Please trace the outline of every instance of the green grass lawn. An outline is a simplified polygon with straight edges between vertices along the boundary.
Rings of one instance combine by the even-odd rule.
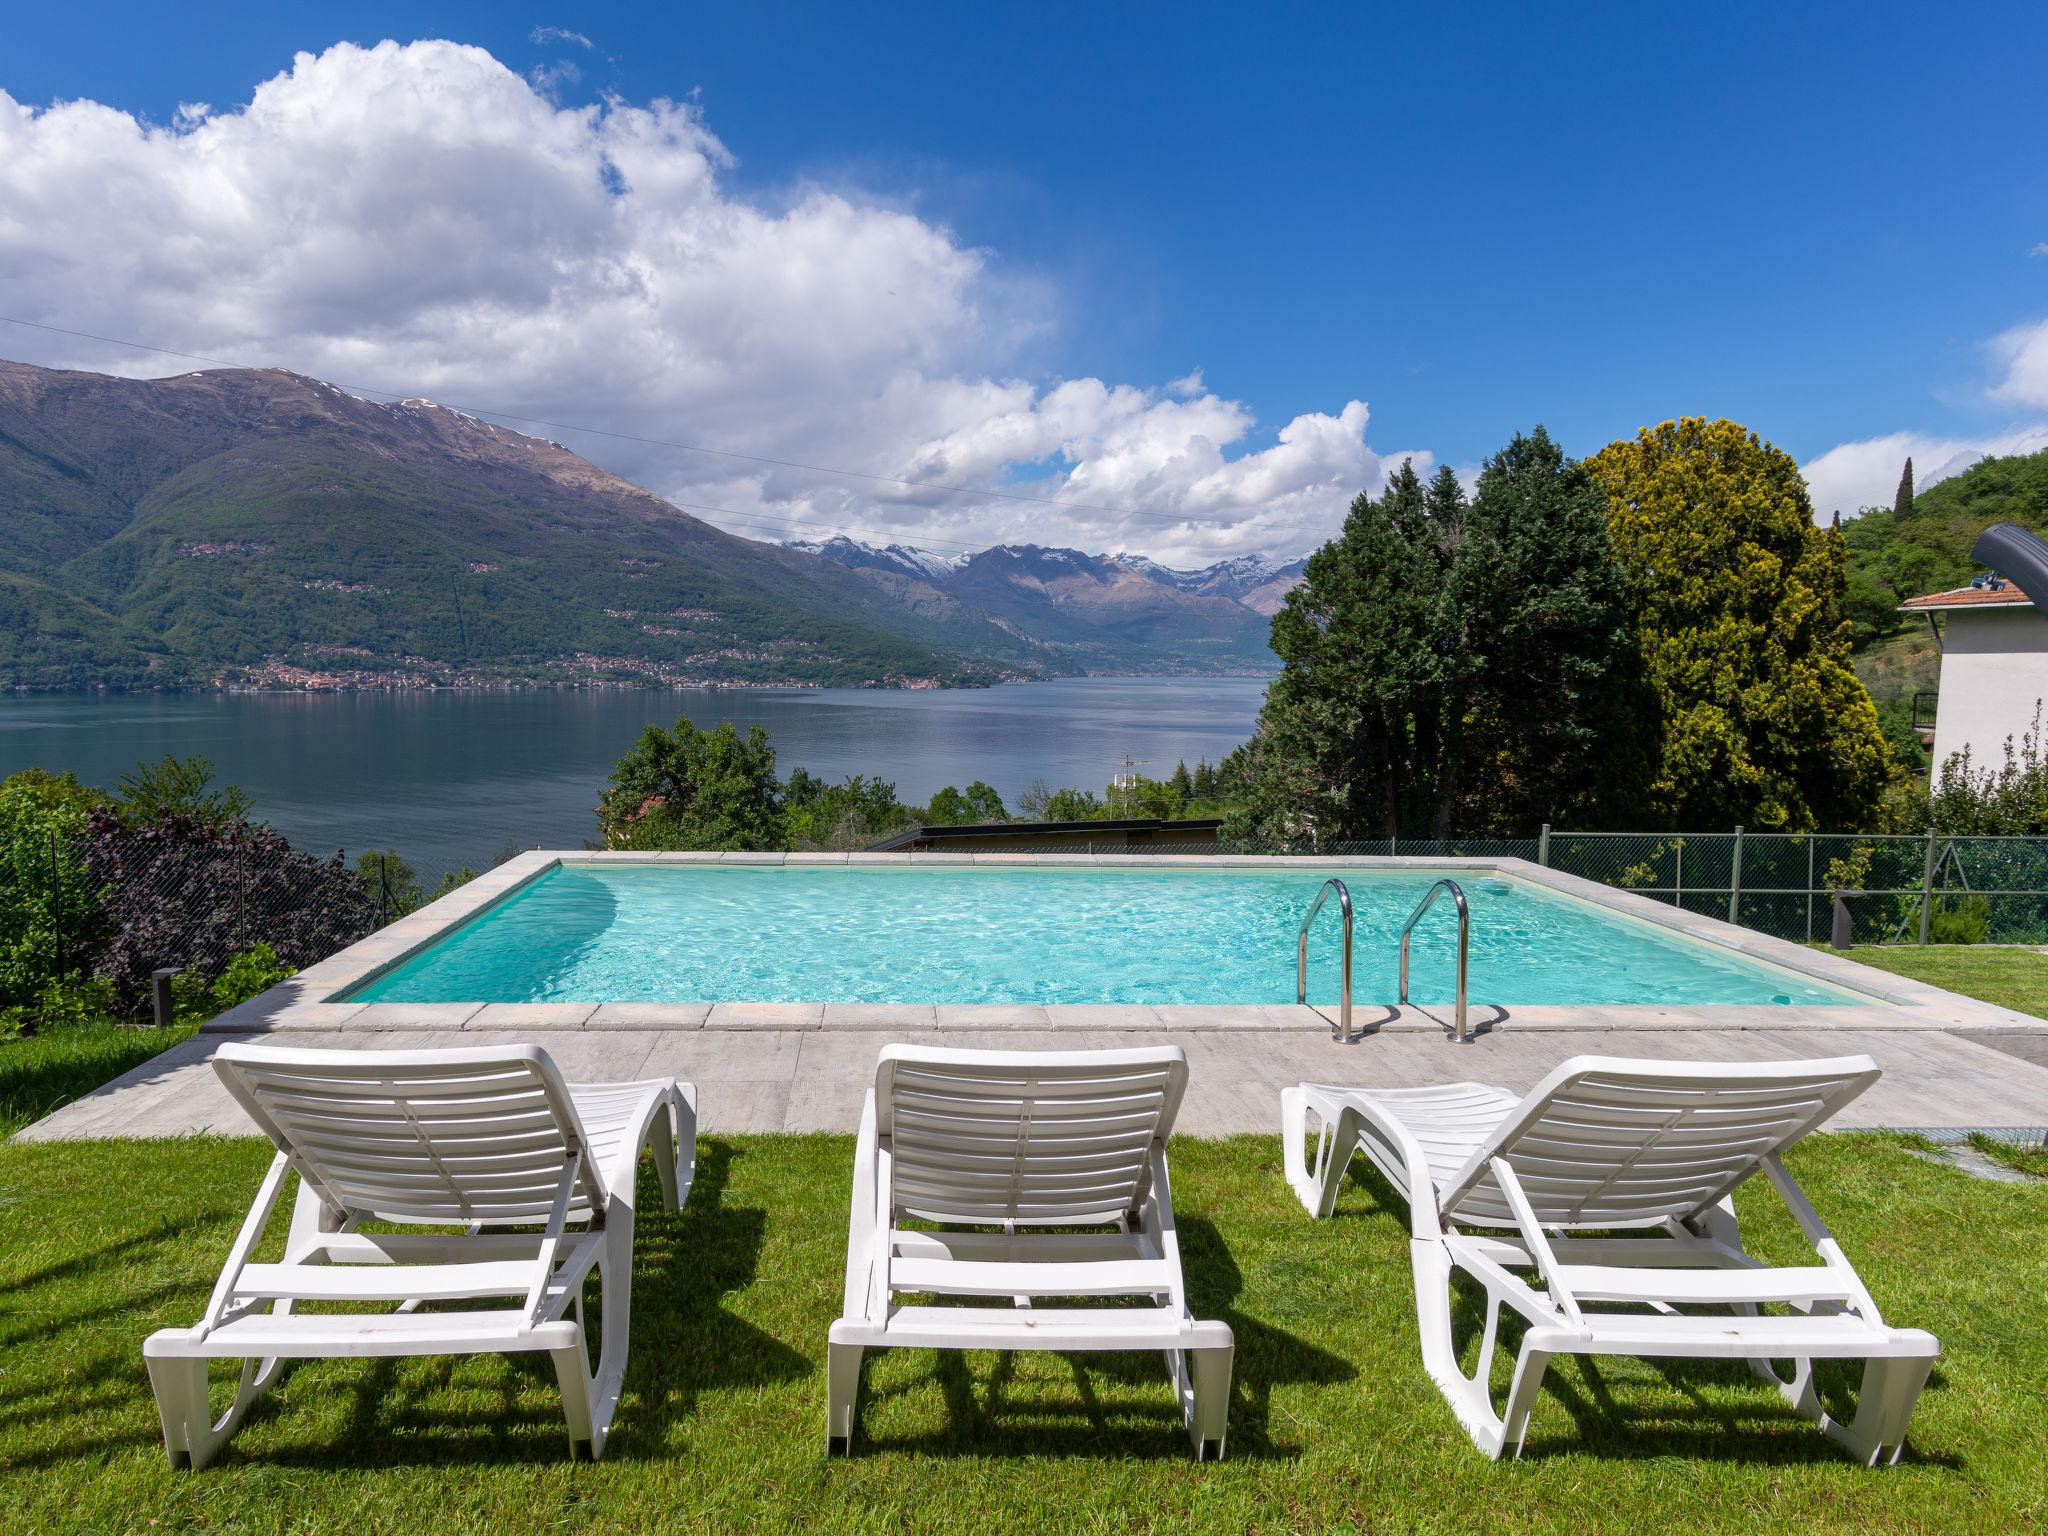
[[[128,1027],[109,1018],[58,1025],[28,1037],[0,1042],[0,1139],[192,1035],[196,1026],[185,1024],[160,1029]]]
[[[1842,953],[1850,960],[2039,1017],[2048,1018],[2048,954],[2017,947],[1981,945],[1931,945],[1927,946],[1859,946]]]
[[[1353,1182],[1334,1221],[1311,1223],[1284,1184],[1271,1138],[1175,1144],[1176,1191],[1195,1310],[1228,1321],[1239,1340],[1228,1460],[1193,1464],[1157,1357],[871,1355],[854,1459],[822,1456],[824,1340],[839,1303],[852,1149],[848,1137],[706,1139],[695,1194],[680,1217],[660,1214],[647,1172],[634,1284],[632,1366],[605,1460],[570,1464],[550,1370],[540,1359],[307,1363],[292,1372],[207,1472],[175,1474],[165,1464],[138,1350],[151,1328],[194,1321],[269,1155],[256,1141],[109,1142],[0,1146],[0,1506],[15,1531],[659,1531],[1270,1530],[1928,1531],[2037,1529],[2048,1516],[2041,1401],[2048,1390],[2048,1184],[1989,1184],[1920,1159],[1885,1137],[1814,1138],[1792,1160],[1893,1321],[1930,1327],[1945,1345],[1900,1467],[1860,1468],[1740,1367],[1622,1361],[1554,1364],[1522,1461],[1492,1464],[1473,1449],[1420,1369],[1403,1219],[1370,1175]],[[1796,1232],[1760,1179],[1739,1200],[1755,1248],[1778,1262],[1802,1257]]]

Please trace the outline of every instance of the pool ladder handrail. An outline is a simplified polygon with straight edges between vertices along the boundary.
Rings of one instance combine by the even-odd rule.
[[[1313,923],[1333,889],[1337,894],[1342,925],[1341,986],[1338,1022],[1332,1025],[1332,1039],[1348,1041],[1351,1033],[1352,1000],[1354,909],[1347,887],[1341,879],[1331,877],[1324,882],[1300,926],[1297,943],[1297,1005],[1306,1003],[1307,955],[1308,936]]]
[[[1469,904],[1460,885],[1452,879],[1441,878],[1435,881],[1409,916],[1400,934],[1399,1003],[1404,1007],[1408,1004],[1410,936],[1415,926],[1443,891],[1448,890],[1454,899],[1458,917],[1458,942],[1453,1040],[1459,1043],[1467,1043],[1470,1039],[1467,1027],[1468,971],[1470,920]]]

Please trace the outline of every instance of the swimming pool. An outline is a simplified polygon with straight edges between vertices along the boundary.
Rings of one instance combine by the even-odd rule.
[[[1395,1000],[1399,928],[1439,871],[1354,869],[789,866],[560,864],[343,997],[354,1002],[703,1002],[1292,1004],[1296,930],[1324,877],[1345,879],[1355,905],[1354,996],[1360,1004]],[[1460,871],[1471,906],[1470,996],[1474,1004],[1864,1004],[1872,999],[1501,874]],[[1454,988],[1455,918],[1447,901],[1426,916],[1411,942],[1411,1001],[1449,1002]],[[1311,943],[1310,1000],[1335,1000],[1339,923],[1327,906]]]

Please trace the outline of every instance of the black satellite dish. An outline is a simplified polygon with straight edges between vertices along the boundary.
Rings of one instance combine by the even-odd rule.
[[[2048,542],[2029,531],[2011,523],[1996,523],[1984,530],[1972,547],[1973,560],[2012,580],[2035,600],[2037,613],[2043,601],[2048,601]]]

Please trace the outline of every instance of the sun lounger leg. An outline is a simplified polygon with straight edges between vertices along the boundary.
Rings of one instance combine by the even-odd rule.
[[[588,1366],[586,1344],[580,1336],[574,1345],[550,1351],[557,1375],[570,1444],[571,1457],[595,1460],[601,1452],[604,1432],[592,1421],[592,1382]]]
[[[1526,1343],[1520,1354],[1504,1412],[1501,1417],[1503,1451],[1518,1459],[1522,1451],[1528,1423],[1551,1357],[1549,1352],[1528,1347]]]
[[[649,1140],[665,1209],[672,1212],[678,1208],[679,1168],[676,1151],[677,1129],[673,1111],[666,1106],[656,1111],[650,1131]]]
[[[628,1357],[631,1315],[630,1305],[634,1220],[633,1207],[624,1196],[614,1193],[607,1220],[605,1247],[596,1265],[600,1283],[600,1357],[594,1374],[585,1366],[588,1397],[585,1412],[589,1424],[588,1447],[591,1460],[600,1457],[621,1396]],[[587,1362],[587,1335],[578,1357]]]
[[[833,1342],[828,1345],[827,1416],[827,1454],[850,1454],[855,1421],[863,1346]]]
[[[1856,1455],[1867,1466],[1896,1464],[1903,1450],[1907,1426],[1933,1364],[1932,1353],[1926,1355],[1872,1359],[1867,1362],[1855,1413],[1848,1425],[1835,1420],[1814,1407],[1809,1416],[1815,1417],[1828,1435]]]
[[[1459,1366],[1451,1313],[1451,1284],[1454,1265],[1441,1245],[1418,1240],[1410,1242],[1424,1365],[1477,1447],[1496,1460],[1502,1453],[1506,1426],[1492,1408],[1490,1388],[1491,1365],[1496,1343],[1500,1308],[1499,1299],[1489,1292],[1486,1299],[1486,1316],[1473,1375],[1467,1376]]]
[[[1197,1459],[1223,1459],[1225,1446],[1235,1345],[1227,1343],[1217,1346],[1190,1349],[1174,1354],[1176,1386],[1181,1393],[1185,1418]]]
[[[647,1139],[655,1161],[665,1209],[672,1212],[678,1210],[687,1199],[694,1175],[696,1132],[696,1115],[692,1087],[681,1085],[654,1114]]]
[[[1359,1135],[1359,1118],[1349,1110],[1342,1112],[1334,1125],[1317,1115],[1317,1162],[1312,1170],[1307,1165],[1306,1143],[1310,1132],[1307,1095],[1298,1087],[1282,1091],[1282,1126],[1284,1163],[1287,1179],[1305,1208],[1318,1219],[1331,1215]]]
[[[146,1363],[160,1419],[167,1458],[172,1468],[203,1466],[203,1453],[196,1457],[193,1450],[203,1442],[208,1412],[207,1403],[206,1362],[202,1359],[164,1358],[146,1355]]]
[[[239,1427],[249,1407],[281,1375],[281,1362],[245,1360],[233,1403],[217,1422],[211,1418],[207,1359],[156,1356],[144,1352],[170,1466],[200,1471]]]

